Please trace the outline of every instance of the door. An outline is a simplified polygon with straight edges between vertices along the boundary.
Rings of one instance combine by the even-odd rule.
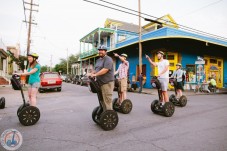
[[[171,52],[167,52],[165,56],[164,55],[164,59],[167,59],[168,60],[170,65],[169,66],[169,72],[170,70],[169,74],[172,75],[173,71],[176,70],[176,65],[178,62],[178,53]],[[157,76],[158,74],[158,69],[156,66],[154,75]],[[155,62],[158,62],[158,59],[156,55],[155,56]]]
[[[167,59],[169,62],[169,76],[170,76],[172,75],[174,70],[176,70],[176,65],[178,62],[178,53],[170,52],[166,52],[165,56],[164,54],[164,59]],[[154,75],[157,76],[158,74],[158,69],[156,66]],[[168,89],[174,89],[174,87],[169,84],[168,85]],[[158,59],[156,54],[155,57],[155,62],[158,62]]]
[[[207,82],[209,77],[213,77],[215,80],[217,84],[218,89],[223,87],[223,59],[209,56],[206,56],[204,57],[205,63],[206,80]]]

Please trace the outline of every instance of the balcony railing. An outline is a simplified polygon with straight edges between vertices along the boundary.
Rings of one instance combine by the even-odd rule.
[[[98,49],[96,48],[92,48],[94,49],[91,49],[87,51],[83,52],[80,54],[80,58],[84,58],[98,54]],[[108,48],[107,46],[107,50],[110,50],[109,46]]]

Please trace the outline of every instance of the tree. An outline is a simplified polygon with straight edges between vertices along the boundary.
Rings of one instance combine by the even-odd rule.
[[[45,66],[41,66],[41,72],[45,72],[48,71],[48,66],[46,64]]]
[[[61,71],[62,74],[66,74],[67,73],[67,59],[61,58],[60,61],[60,63],[55,65],[54,70],[57,72]],[[71,71],[71,65],[76,62],[77,62],[79,58],[79,54],[73,55],[72,53],[68,58],[69,65],[68,66],[69,67],[68,71]]]

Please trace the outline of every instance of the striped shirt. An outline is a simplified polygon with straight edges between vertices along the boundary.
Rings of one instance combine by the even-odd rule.
[[[126,62],[122,62],[119,66],[118,70],[116,71],[119,75],[119,79],[127,78],[128,75],[129,63],[128,61],[124,61]]]

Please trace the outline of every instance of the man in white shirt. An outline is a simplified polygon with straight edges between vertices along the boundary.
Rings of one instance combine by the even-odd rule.
[[[146,57],[152,66],[153,65],[154,67],[158,67],[158,78],[161,84],[161,85],[163,100],[160,100],[163,106],[166,103],[164,102],[169,102],[169,99],[167,91],[168,87],[169,79],[169,61],[163,58],[164,54],[164,52],[160,51],[157,52],[157,57],[159,61],[160,62],[153,62],[150,58],[150,57],[146,55]]]

